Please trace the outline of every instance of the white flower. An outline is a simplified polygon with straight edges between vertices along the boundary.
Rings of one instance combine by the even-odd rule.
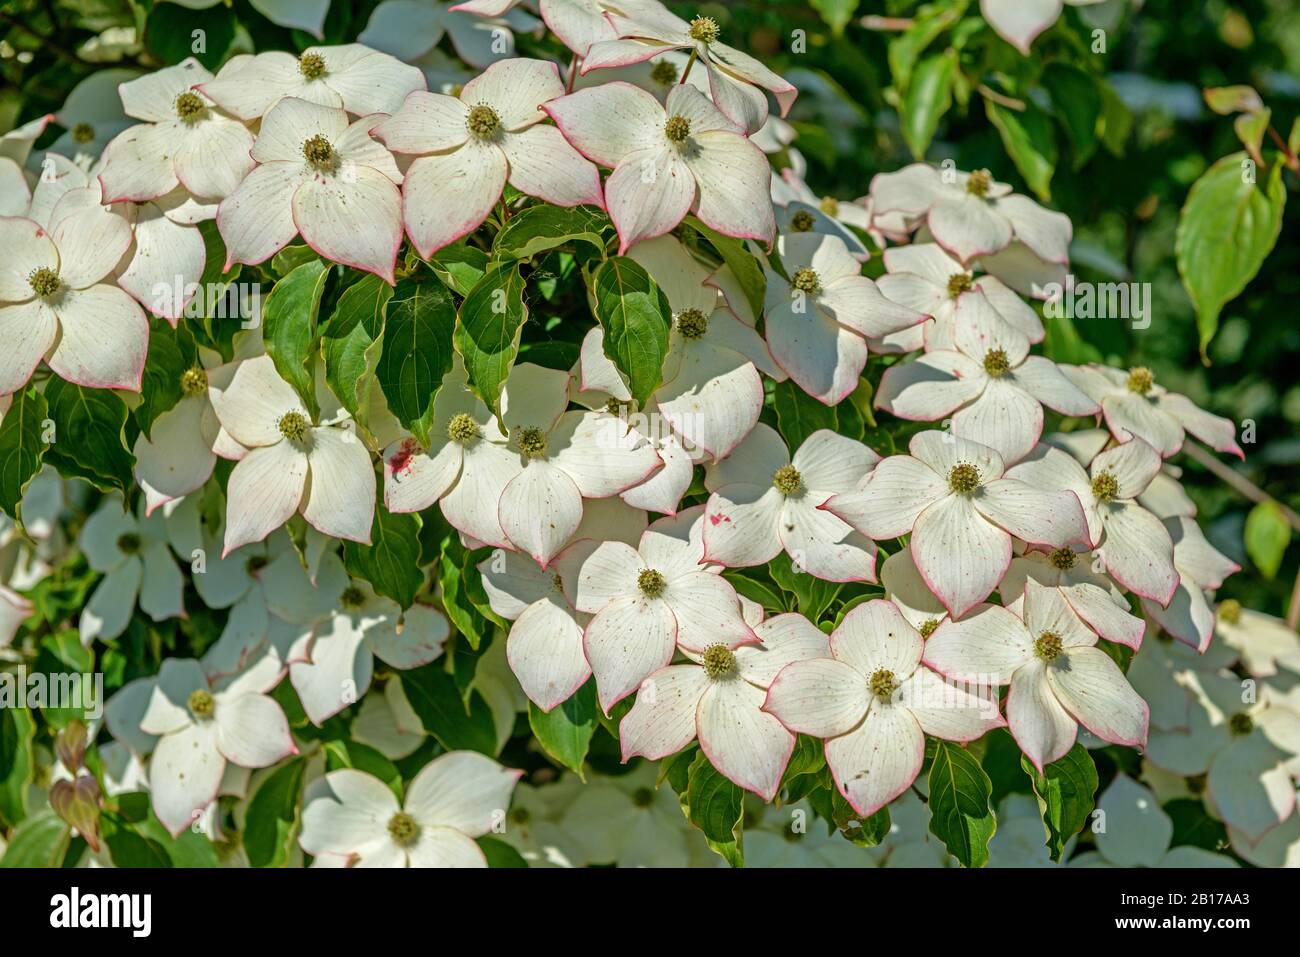
[[[153,200],[183,187],[191,196],[219,200],[232,193],[254,165],[250,152],[254,145],[254,136],[243,123],[221,112],[208,98],[191,88],[214,78],[197,60],[189,58],[182,62],[120,85],[120,92],[126,114],[142,121],[116,137],[106,149],[99,177],[106,202]]]
[[[1097,549],[1108,573],[1126,588],[1167,608],[1177,590],[1179,574],[1174,565],[1173,542],[1162,522],[1136,501],[1160,469],[1160,456],[1143,440],[1135,439],[1102,452],[1093,459],[1088,474],[1067,453],[1040,445],[1007,474],[1042,490],[1066,490],[1079,498],[1087,524],[1086,543]]]
[[[1129,603],[1123,591],[1107,577],[1102,554],[1077,546],[1066,546],[1048,551],[1028,550],[1014,558],[998,589],[1004,606],[1011,607],[1024,593],[1026,581],[1031,579],[1042,585],[1059,589],[1076,614],[1102,638],[1137,649],[1142,645],[1146,626],[1144,620],[1131,614]]]
[[[862,202],[842,202],[831,196],[818,197],[794,169],[786,167],[772,182],[772,199],[778,207],[777,216],[778,229],[782,234],[797,233],[812,233],[836,236],[841,239],[854,257],[865,262],[870,256],[870,252],[850,226],[865,232],[871,231],[871,214]],[[773,117],[769,117],[767,125],[785,122]],[[756,133],[750,141],[758,142]]]
[[[457,97],[419,91],[408,96],[397,112],[374,127],[375,134],[397,153],[417,155],[407,170],[403,190],[403,215],[407,231],[423,259],[482,225],[498,201],[507,182],[516,189],[558,206],[604,205],[599,174],[594,165],[578,153],[555,127],[547,125],[540,105],[564,95],[564,86],[555,63],[528,59],[501,60],[465,85]]]
[[[1143,609],[1170,635],[1202,652],[1208,647],[1215,631],[1215,614],[1208,601],[1207,594],[1219,588],[1227,577],[1239,571],[1240,567],[1212,547],[1194,520],[1184,517],[1166,518],[1163,523],[1174,543],[1173,562],[1179,577],[1178,588],[1168,606],[1164,607],[1148,599],[1143,599]]]
[[[197,660],[171,658],[164,660],[140,727],[143,732],[159,736],[149,763],[149,788],[156,815],[174,837],[186,829],[217,795],[228,761],[243,768],[267,767],[297,751],[281,707],[269,695],[264,673],[257,671],[211,686]]]
[[[312,526],[327,535],[369,544],[375,504],[375,480],[369,452],[350,428],[313,423],[297,394],[278,374],[270,357],[263,356],[241,362],[227,386],[221,389],[210,383],[210,399],[223,426],[235,440],[251,451],[236,465],[229,479],[227,520],[223,556],[247,543],[261,541],[299,510]]]
[[[358,116],[395,112],[408,92],[425,88],[424,78],[420,71],[397,60],[385,53],[355,43],[336,46],[309,47],[296,57],[284,51],[273,51],[239,59],[235,66],[223,71],[216,79],[200,84],[198,89],[221,107],[240,119],[250,121],[264,117],[281,98],[290,97],[333,109],[341,109]]]
[[[65,156],[84,169],[91,167],[111,140],[134,122],[124,111],[119,94],[119,86],[140,76],[138,69],[110,68],[92,72],[76,85],[52,119],[66,130],[48,148],[49,152]],[[29,166],[40,169],[33,156]]]
[[[599,542],[581,562],[575,582],[571,573],[563,583],[574,609],[594,616],[585,629],[584,650],[595,677],[600,705],[605,712],[633,691],[654,671],[668,666],[676,649],[701,654],[714,644],[730,649],[759,640],[742,616],[735,590],[720,574],[721,567],[704,564],[703,509],[696,507],[653,523],[641,537],[638,549],[619,541]]]
[[[926,316],[887,299],[871,280],[861,275],[861,264],[838,237],[813,233],[795,233],[778,237],[777,250],[786,275],[778,274],[770,264],[766,270],[767,278],[765,310],[767,343],[776,362],[803,390],[828,406],[838,403],[856,388],[868,355],[867,339],[899,332],[926,320]]]
[[[642,761],[631,773],[614,777],[591,776],[589,783],[580,790],[561,818],[561,823],[583,847],[592,864],[617,864],[621,867],[686,867],[690,862],[691,846],[700,839],[685,819],[677,796],[670,787],[656,780],[656,765]]]
[[[1104,2],[1104,0],[981,0],[980,7],[982,15],[1000,36],[1019,50],[1023,55],[1028,56],[1033,41],[1059,19],[1066,4],[1077,7],[1087,6]]]
[[[930,590],[915,563],[910,550],[905,548],[887,557],[880,567],[879,578],[885,592],[885,597],[893,603],[908,621],[924,638],[928,638],[949,615],[942,603]],[[1007,588],[1007,579],[1003,580],[999,590]]]
[[[1270,677],[1277,674],[1280,668],[1300,675],[1300,638],[1294,629],[1281,619],[1242,607],[1234,598],[1219,603],[1216,611],[1215,634],[1228,646],[1238,652],[1248,672],[1255,677]]]
[[[870,189],[875,214],[900,213],[912,219],[924,218],[931,238],[963,264],[1007,250],[1014,238],[1024,244],[1037,258],[1051,264],[1068,263],[1068,248],[1072,235],[1072,225],[1066,215],[1050,211],[1026,197],[1012,193],[1011,186],[995,181],[985,169],[967,173],[951,170],[940,170],[922,162],[892,173],[876,174]]]
[[[1084,391],[1101,404],[1106,423],[1116,441],[1126,442],[1131,435],[1145,440],[1166,458],[1181,450],[1187,431],[1217,451],[1230,453],[1244,459],[1244,453],[1235,440],[1235,427],[1230,420],[1202,411],[1185,396],[1169,392],[1155,383],[1151,369],[1144,367],[1135,367],[1127,372],[1096,365],[1073,367],[1064,365],[1061,370]]]
[[[344,110],[290,97],[279,100],[264,118],[251,156],[259,164],[219,206],[216,221],[227,247],[226,271],[234,262],[257,264],[271,257],[299,234],[322,257],[374,273],[393,284],[397,252],[402,240],[401,198],[397,186],[403,179],[391,154],[369,134],[378,119],[370,115],[349,123]],[[353,213],[360,208],[366,211],[363,217]]]
[[[125,511],[120,494],[109,495],[82,527],[79,544],[91,568],[104,575],[82,611],[78,626],[83,644],[88,646],[93,640],[115,638],[123,632],[130,620],[138,598],[142,609],[155,621],[184,616],[182,593],[184,582],[169,548],[163,516],[137,516]]]
[[[769,193],[771,168],[765,156],[703,95],[690,85],[675,85],[663,106],[650,93],[624,82],[616,82],[566,95],[543,105],[567,140],[589,159],[614,171],[606,182],[605,201],[620,238],[620,255],[638,241],[662,235],[676,227],[692,210],[704,223],[726,235],[770,242],[776,227]]]
[[[457,5],[437,0],[385,0],[375,7],[365,28],[357,38],[360,43],[391,55],[419,67],[429,78],[445,64],[462,62],[480,70],[501,59],[513,57],[516,50],[515,33],[538,32],[542,25],[537,19],[521,9],[508,10],[502,15],[475,15],[472,11],[457,9]],[[435,47],[448,36],[457,60],[449,60]]]
[[[753,628],[761,643],[731,649],[724,643],[710,644],[703,652],[685,651],[691,663],[667,666],[652,673],[639,686],[636,703],[618,726],[623,762],[638,754],[654,761],[681,751],[698,737],[701,748],[714,768],[733,782],[770,802],[775,796],[795,744],[795,736],[763,708],[767,690],[781,669],[793,662],[830,656],[827,636],[800,614],[783,614],[763,621]]]
[[[883,540],[911,533],[910,547],[914,560],[930,589],[956,618],[984,600],[1000,582],[1012,559],[1012,535],[1028,543],[1056,548],[1086,539],[1088,533],[1080,503],[1072,492],[1042,490],[1005,476],[1001,455],[986,446],[932,430],[912,437],[908,455],[890,456],[879,463],[858,489],[833,496],[823,507],[871,539]]]
[[[972,741],[1003,722],[995,701],[948,683],[921,663],[924,641],[893,603],[878,599],[852,607],[830,637],[831,657],[800,661],[787,665],[773,680],[763,709],[774,715],[790,730],[825,738],[826,759],[838,789],[859,815],[869,817],[912,785],[924,762],[926,734],[954,741]]]
[[[855,491],[880,458],[867,446],[825,429],[809,435],[791,460],[781,436],[766,424],[759,424],[731,456],[707,467],[706,486],[710,491],[704,527],[705,558],[731,568],[764,564],[785,550],[797,570],[831,581],[875,581],[875,545],[822,506],[834,495]]]
[[[506,815],[512,791],[522,772],[506,769],[488,757],[469,751],[452,751],[432,760],[408,785],[402,802],[380,779],[350,768],[330,772],[309,785],[304,795],[303,824],[299,842],[306,853],[343,860],[343,866],[372,867],[486,867],[486,859],[474,839],[490,832]]]
[[[1006,609],[990,605],[968,619],[943,623],[925,644],[924,662],[952,680],[1011,686],[1006,705],[1009,728],[1020,747],[1039,770],[1063,756],[1073,747],[1080,722],[1099,739],[1136,748],[1146,743],[1150,709],[1127,682],[1122,671],[1106,653],[1096,647],[1097,638],[1076,615],[1060,591],[1030,580],[1026,585],[1021,618]]]
[[[23,622],[33,613],[34,607],[29,599],[5,586],[0,584],[0,649],[9,646]]]

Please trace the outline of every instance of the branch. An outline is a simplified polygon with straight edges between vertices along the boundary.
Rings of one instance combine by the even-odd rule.
[[[1207,469],[1248,499],[1258,504],[1271,503],[1278,507],[1293,530],[1300,532],[1300,515],[1284,504],[1278,501],[1239,472],[1218,460],[1207,450],[1189,440],[1184,443],[1183,451],[1190,458]]]

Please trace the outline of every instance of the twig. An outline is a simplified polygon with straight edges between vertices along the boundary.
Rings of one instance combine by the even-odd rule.
[[[986,85],[981,83],[976,88],[985,98],[1015,111],[1022,112],[1026,110],[1026,103],[1022,100],[1013,98],[997,92]]]
[[[7,12],[0,11],[0,20],[29,35],[41,43],[48,50],[58,56],[76,63],[90,65],[90,63],[74,52],[66,49],[30,26]]]
[[[1281,137],[1277,130],[1270,125],[1266,130],[1275,143],[1283,153],[1285,157],[1287,167],[1297,174],[1300,174],[1300,160],[1290,148],[1288,143]]]
[[[867,30],[878,31],[904,31],[911,27],[913,22],[911,18],[895,17],[888,17],[876,15],[868,15],[859,19],[858,24]]]

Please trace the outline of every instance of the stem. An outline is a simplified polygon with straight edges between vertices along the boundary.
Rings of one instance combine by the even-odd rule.
[[[977,90],[987,99],[1013,110],[1020,112],[1025,111],[1026,105],[1024,101],[1001,94],[986,85],[981,83],[977,86]]]
[[[905,31],[911,26],[913,21],[909,18],[897,17],[889,17],[874,15],[868,15],[859,19],[858,24],[867,30],[878,31]]]
[[[692,49],[686,66],[679,81],[679,85],[685,84],[692,68],[698,57],[698,49]]]
[[[582,61],[582,57],[575,52],[572,58],[568,76],[566,82],[566,93],[572,93],[577,78],[580,65]]]
[[[1292,151],[1287,143],[1282,138],[1276,129],[1270,125],[1267,130],[1270,137],[1286,157],[1286,163],[1287,167],[1298,174],[1300,174],[1300,159]]]
[[[1294,631],[1300,629],[1300,575],[1298,575],[1295,582],[1290,600],[1288,612],[1286,618],[1286,624]]]

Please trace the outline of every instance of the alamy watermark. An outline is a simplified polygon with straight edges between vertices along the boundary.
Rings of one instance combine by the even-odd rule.
[[[80,710],[86,720],[95,720],[103,716],[104,694],[104,673],[49,672],[30,672],[21,664],[16,670],[0,672],[0,708]]]
[[[1130,321],[1133,330],[1146,330],[1151,323],[1152,287],[1150,283],[1126,282],[1093,283],[1077,281],[1073,274],[1067,274],[1064,283],[1033,284],[1032,290],[1035,298],[1044,300],[1044,315],[1050,318],[1081,319],[1114,319]]]

